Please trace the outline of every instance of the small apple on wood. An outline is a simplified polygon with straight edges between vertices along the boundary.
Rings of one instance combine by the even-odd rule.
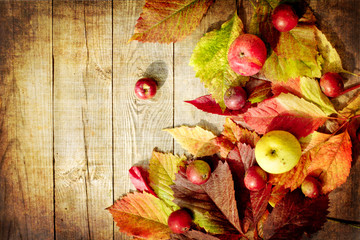
[[[153,98],[155,95],[157,91],[157,84],[155,80],[151,78],[141,78],[136,82],[134,90],[135,91],[135,95],[140,99],[144,99],[142,100]]]

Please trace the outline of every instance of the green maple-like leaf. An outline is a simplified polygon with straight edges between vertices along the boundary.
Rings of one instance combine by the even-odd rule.
[[[143,42],[150,42],[169,43],[179,41],[191,33],[199,24],[202,18],[207,11],[209,7],[213,2],[213,0],[186,0],[182,1],[174,0],[146,0],[143,10],[136,24],[134,33],[130,40],[137,40]]]
[[[249,78],[236,74],[230,67],[227,58],[228,50],[231,44],[243,31],[243,24],[236,13],[231,19],[223,24],[219,30],[214,30],[204,35],[197,44],[190,59],[190,65],[193,66],[196,73],[196,77],[199,77],[201,81],[215,100],[221,107],[223,109],[225,109],[224,98],[225,91],[232,86],[244,85]]]
[[[169,153],[164,153],[153,151],[152,157],[151,157],[149,165],[149,175],[150,185],[159,198],[163,200],[167,204],[177,210],[177,205],[172,202],[174,198],[173,196],[173,192],[170,186],[172,185],[175,178],[175,174],[179,171],[179,167],[183,165],[186,160],[185,156],[180,157]]]
[[[161,199],[157,198],[151,194],[136,192],[134,193],[130,193],[118,200],[110,207],[108,209],[112,215],[120,231],[134,237],[144,238],[157,240],[170,238],[171,231],[167,224],[167,220],[172,211]]]

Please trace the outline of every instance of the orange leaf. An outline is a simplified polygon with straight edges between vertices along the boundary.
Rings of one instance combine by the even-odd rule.
[[[157,240],[170,238],[171,231],[167,224],[167,219],[171,212],[171,210],[164,202],[152,195],[144,192],[145,193],[134,192],[136,193],[130,193],[114,203],[114,205],[108,208],[118,226],[120,231],[134,237],[144,238]]]
[[[310,149],[310,154],[312,159],[308,169],[309,174],[314,175],[319,173],[319,176],[318,176],[322,183],[322,192],[325,194],[333,190],[345,182],[350,172],[352,158],[351,153],[352,155],[351,148],[352,146],[349,134],[346,131],[341,134],[329,137],[329,139],[311,150]]]
[[[269,181],[275,185],[283,186],[284,188],[288,188],[292,191],[299,187],[303,181],[306,177],[308,173],[307,169],[311,162],[310,155],[309,153],[305,153],[307,154],[303,154],[298,163],[294,168],[287,172],[280,174],[270,174],[269,177]]]
[[[226,121],[224,125],[224,129],[222,133],[225,137],[227,137],[230,141],[234,143],[237,142],[245,143],[251,146],[251,147],[255,147],[255,146],[257,142],[260,138],[256,132],[253,132],[241,127],[237,124],[230,118],[226,118]]]
[[[207,11],[209,7],[213,2],[213,0],[187,0],[183,1],[173,0],[146,0],[143,10],[135,26],[134,34],[129,41],[136,40],[143,42],[151,42],[168,43],[175,42],[182,39],[191,33],[199,24],[203,16]]]

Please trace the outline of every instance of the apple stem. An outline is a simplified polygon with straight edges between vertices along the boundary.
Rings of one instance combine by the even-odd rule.
[[[360,229],[360,222],[356,221],[347,220],[339,219],[331,217],[327,217],[327,219],[331,221],[340,223],[344,224]]]
[[[338,96],[345,94],[356,89],[360,87],[360,84],[359,84],[357,85],[356,85],[345,90],[341,92]]]
[[[349,71],[344,70],[341,72],[345,73],[358,77],[360,77],[360,75]]]

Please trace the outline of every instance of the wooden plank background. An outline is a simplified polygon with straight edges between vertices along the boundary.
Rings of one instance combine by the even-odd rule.
[[[249,1],[216,1],[193,34],[176,44],[161,44],[128,42],[145,1],[139,0],[101,0],[83,1],[43,0],[39,1],[1,0],[0,5],[0,167],[0,239],[129,239],[119,232],[106,208],[132,188],[128,176],[128,169],[135,163],[148,160],[154,147],[180,154],[184,151],[163,129],[176,126],[197,124],[219,134],[225,118],[204,113],[183,102],[207,93],[188,63],[194,47],[204,33],[217,27],[231,16],[236,9],[241,7],[240,16],[246,16],[249,12]],[[359,53],[360,46],[359,37],[360,4],[358,0],[311,0],[310,4],[319,18],[319,25],[339,51],[346,69],[358,73],[360,68]],[[331,193],[330,217],[360,221],[359,187],[360,171],[358,160],[359,151],[357,151],[348,181]],[[311,239],[359,239],[360,230],[330,221]],[[133,90],[136,80],[144,76],[153,77],[161,84],[156,98],[146,101],[136,99]],[[358,78],[349,76],[346,87],[359,82]],[[343,105],[351,94],[339,98],[336,104]]]

